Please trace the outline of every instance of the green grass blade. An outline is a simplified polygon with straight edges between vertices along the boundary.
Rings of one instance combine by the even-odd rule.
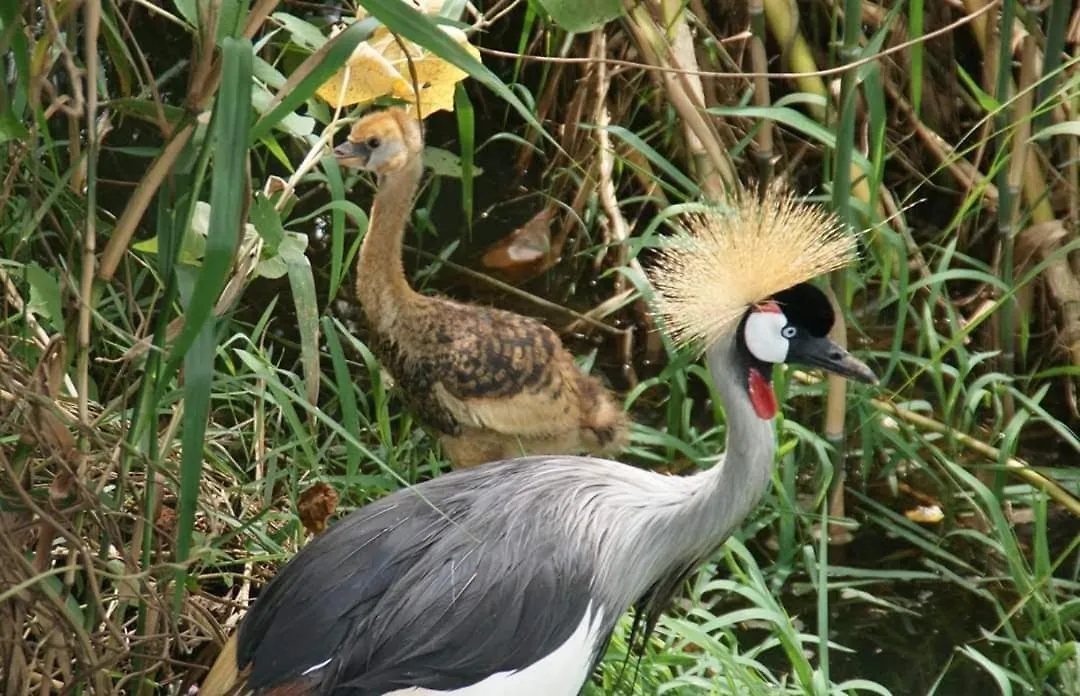
[[[344,257],[346,230],[346,222],[344,210],[338,207],[331,209],[331,236],[330,240],[331,262],[328,296],[332,301],[336,296],[347,272],[344,266]],[[346,202],[346,194],[340,166],[332,155],[321,158],[320,165],[325,175],[333,202]]]
[[[322,328],[331,360],[341,413],[342,425],[357,441],[361,441],[359,411],[354,390],[354,382],[335,326],[331,317],[322,317]],[[346,442],[346,470],[347,478],[351,483],[359,472],[362,453],[354,444]]]
[[[319,320],[315,284],[309,260],[302,250],[294,247],[282,247],[282,257],[286,264],[296,312],[297,326],[300,334],[301,354],[306,395],[310,404],[317,405],[320,383],[319,354],[318,347],[319,335],[318,324]]]
[[[923,68],[925,52],[925,45],[922,39],[924,32],[924,0],[910,0],[909,25],[909,34],[908,39],[913,42],[910,49],[910,100],[914,114],[918,117],[921,112],[921,104],[923,88]]]
[[[179,504],[175,561],[179,566],[174,601],[174,612],[179,612],[185,590],[187,570],[183,565],[190,554],[203,460],[203,450],[209,412],[216,338],[216,321],[212,319],[205,322],[185,358],[184,365],[184,403]]]
[[[186,313],[184,328],[173,345],[163,377],[167,379],[175,372],[203,326],[210,318],[232,262],[239,234],[246,193],[245,187],[237,183],[245,181],[248,135],[250,124],[252,81],[252,46],[246,39],[226,38],[223,43],[224,64],[221,88],[215,109],[214,162],[210,201],[210,222],[202,268]]]
[[[463,83],[459,83],[456,87],[454,96],[459,138],[460,150],[462,197],[462,208],[466,221],[467,228],[471,233],[473,220],[473,199],[475,144],[475,115],[473,107]]]

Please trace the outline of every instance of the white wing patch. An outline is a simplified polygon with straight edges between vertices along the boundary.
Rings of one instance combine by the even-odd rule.
[[[522,670],[495,673],[477,683],[458,689],[448,691],[425,689],[415,687],[387,692],[384,696],[577,696],[589,676],[598,642],[601,640],[602,612],[594,612],[590,602],[580,624],[564,643],[543,658]]]
[[[788,321],[784,314],[777,312],[752,312],[747,318],[744,328],[744,337],[747,348],[756,358],[764,362],[776,364],[785,362],[789,348],[789,342],[781,333]]]

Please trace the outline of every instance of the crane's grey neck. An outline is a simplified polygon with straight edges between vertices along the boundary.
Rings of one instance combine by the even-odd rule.
[[[741,490],[749,494],[752,499],[736,506],[738,521],[749,512],[767,486],[770,478],[776,449],[773,419],[763,420],[755,412],[747,391],[748,356],[731,335],[713,345],[708,351],[706,357],[712,380],[718,392],[724,408],[726,423],[726,446],[722,461],[701,476],[710,478],[720,491],[712,490],[712,494],[719,495],[721,491],[733,495]]]
[[[696,490],[687,504],[688,512],[696,518],[694,529],[702,529],[700,542],[703,553],[708,553],[723,541],[754,507],[769,484],[776,448],[773,421],[761,419],[756,413],[747,393],[747,371],[749,366],[732,333],[711,346],[706,355],[711,378],[724,407],[726,426],[726,445],[724,453],[716,465],[690,478]]]
[[[634,529],[624,529],[633,546],[622,550],[632,559],[629,567],[621,565],[621,578],[604,586],[625,588],[630,594],[622,599],[632,602],[662,582],[695,566],[716,550],[754,507],[769,484],[776,446],[772,420],[761,420],[756,414],[747,393],[745,374],[748,364],[737,348],[737,343],[730,338],[721,340],[708,351],[707,358],[712,378],[723,404],[726,417],[726,451],[713,466],[692,476],[657,476],[642,483],[650,488],[634,496],[639,503],[625,522]],[[677,590],[673,586],[658,591],[662,593]],[[666,602],[667,597],[659,596],[660,602]]]

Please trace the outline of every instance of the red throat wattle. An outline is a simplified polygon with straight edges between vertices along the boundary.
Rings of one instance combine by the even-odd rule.
[[[748,376],[748,395],[757,416],[763,420],[770,420],[777,414],[778,406],[774,390],[769,381],[755,368],[750,368]]]

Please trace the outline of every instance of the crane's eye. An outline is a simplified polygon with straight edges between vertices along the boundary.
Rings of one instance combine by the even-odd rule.
[[[372,136],[367,139],[366,142],[367,147],[373,150],[378,148],[381,144],[380,138]]]
[[[788,339],[794,338],[798,330],[793,326],[789,325],[782,328],[780,333],[783,338]]]

